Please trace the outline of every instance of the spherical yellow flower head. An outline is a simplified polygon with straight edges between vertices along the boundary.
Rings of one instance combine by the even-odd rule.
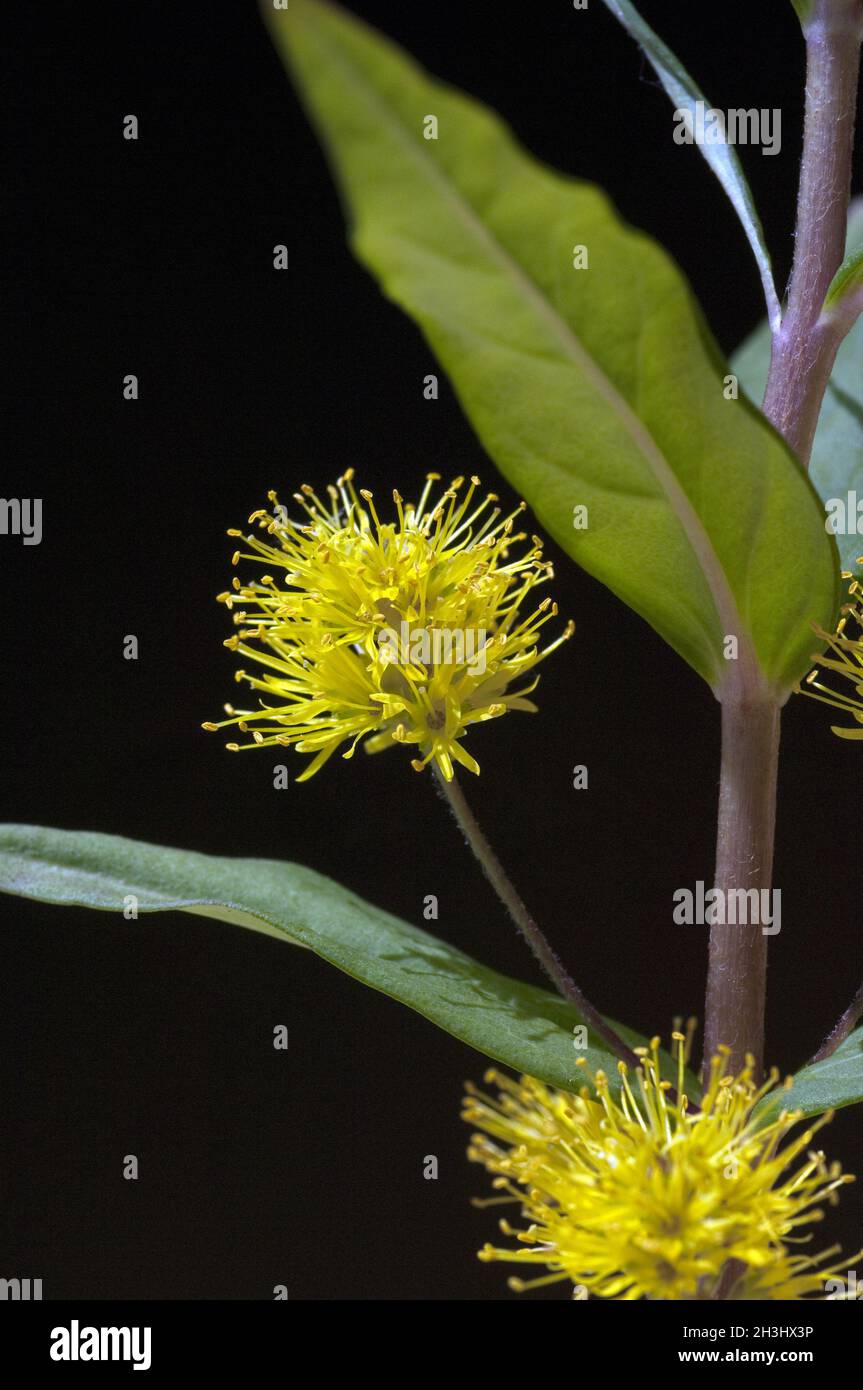
[[[418,504],[405,504],[394,491],[395,521],[381,522],[369,491],[356,492],[352,470],[327,489],[327,504],[307,485],[295,497],[305,516],[293,521],[271,492],[272,512],[258,511],[250,519],[264,534],[244,537],[248,550],[235,552],[234,562],[257,561],[271,571],[218,597],[233,613],[238,632],[225,643],[264,669],[235,675],[261,694],[257,710],[225,708],[229,718],[206,729],[235,725],[253,741],[229,748],[284,745],[315,756],[298,781],[312,776],[342,744],[349,744],[342,756],[349,759],[361,739],[370,753],[397,743],[415,745],[421,755],[412,764],[418,771],[433,760],[445,778],[451,781],[454,761],[478,774],[479,766],[460,744],[470,724],[493,719],[512,709],[536,710],[529,698],[539,678],[525,676],[571,633],[572,624],[544,650],[538,648],[539,631],[558,611],[548,597],[523,618],[520,607],[531,591],[553,575],[539,538],[513,532],[517,511],[502,517],[494,493],[475,501],[478,479],[455,479],[435,503],[430,497],[439,475],[430,474]],[[514,546],[527,541],[520,554],[512,556]]]
[[[522,1249],[484,1247],[479,1258],[547,1268],[551,1273],[528,1282],[512,1278],[509,1285],[518,1290],[567,1279],[576,1286],[576,1295],[628,1300],[643,1298],[670,1300],[710,1299],[720,1283],[724,1297],[761,1300],[797,1299],[824,1288],[824,1279],[836,1270],[821,1264],[836,1248],[813,1258],[788,1252],[785,1241],[797,1242],[796,1230],[821,1218],[820,1204],[851,1178],[841,1176],[837,1165],[826,1168],[823,1154],[809,1151],[813,1134],[830,1116],[784,1143],[800,1116],[786,1111],[759,1126],[752,1109],[775,1083],[776,1075],[758,1089],[749,1066],[736,1078],[725,1074],[726,1055],[715,1058],[700,1110],[688,1105],[683,1090],[683,1037],[674,1035],[679,1054],[678,1091],[660,1078],[658,1038],[639,1052],[642,1062],[634,1077],[619,1063],[621,1090],[615,1096],[602,1072],[576,1096],[556,1091],[527,1076],[517,1082],[492,1071],[485,1078],[500,1091],[494,1098],[469,1087],[463,1118],[483,1132],[473,1134],[468,1156],[497,1176],[493,1185],[505,1195],[490,1202],[517,1202],[529,1225],[519,1231],[502,1221],[502,1233],[521,1242]]]
[[[796,691],[813,697],[851,715],[859,726],[863,726],[863,586],[847,572],[842,577],[850,581],[848,601],[843,607],[835,633],[830,635],[816,626],[815,631],[828,647],[830,655],[822,657],[813,656],[813,660],[818,661],[818,667],[810,672],[802,686],[798,685]],[[832,726],[832,732],[842,738],[853,740],[863,739],[863,727]],[[825,672],[834,684],[826,685],[819,678]],[[850,682],[853,689],[852,694],[842,682]],[[857,562],[863,564],[863,556]]]

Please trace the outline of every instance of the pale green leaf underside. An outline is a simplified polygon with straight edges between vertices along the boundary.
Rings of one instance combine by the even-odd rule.
[[[767,1096],[759,1108],[763,1115],[775,1112],[778,1108],[801,1109],[805,1115],[816,1115],[830,1109],[837,1109],[863,1101],[863,1028],[858,1028],[825,1060],[806,1067],[796,1074],[790,1089]]]
[[[122,915],[127,895],[135,895],[139,913],[180,910],[233,923],[305,947],[359,981],[398,1000],[486,1056],[566,1090],[583,1085],[586,1079],[575,1060],[585,1056],[590,1074],[601,1066],[616,1084],[616,1060],[591,1037],[587,1048],[576,1052],[572,1028],[581,1021],[572,1006],[543,989],[512,980],[484,966],[452,946],[370,904],[324,876],[299,865],[259,859],[225,858],[155,846],[114,836],[17,825],[0,825],[0,891],[55,904],[85,906],[116,914],[117,927],[129,930]],[[615,1025],[632,1047],[644,1043],[637,1034]]]
[[[824,400],[812,451],[810,470],[813,482],[824,503],[834,498],[847,502],[848,492],[855,492],[859,501],[863,505],[863,321],[861,317],[840,347]],[[770,360],[770,335],[768,325],[764,321],[733,356],[732,367],[753,401],[761,402]],[[859,573],[858,557],[863,556],[863,534],[836,534],[842,566],[846,570]],[[863,202],[858,202],[849,221],[847,248],[849,258],[863,246]]]
[[[770,321],[778,325],[780,308],[774,284],[770,257],[753,197],[735,148],[732,144],[702,144],[698,148],[725,191],[737,214],[752,249],[761,278]],[[646,53],[675,109],[688,111],[694,119],[697,102],[711,107],[703,93],[676,56],[647,24],[629,0],[604,0],[605,4]]]
[[[848,254],[831,282],[825,297],[824,306],[825,312],[835,308],[845,299],[857,295],[863,283],[863,246],[857,246]]]
[[[777,436],[747,404],[723,399],[723,364],[682,275],[658,246],[623,224],[600,189],[547,170],[522,151],[496,116],[469,98],[426,77],[406,55],[346,13],[310,0],[293,0],[288,12],[263,11],[335,164],[353,223],[353,245],[389,295],[417,320],[452,379],[462,404],[488,453],[565,550],[654,626],[717,690],[737,675],[738,665],[723,658],[723,638],[734,633],[774,685],[785,689],[808,668],[811,622],[831,623],[837,602],[835,562],[809,482]],[[588,506],[589,527],[573,530],[573,507]],[[573,247],[588,248],[589,270],[573,269]],[[438,118],[438,140],[422,138],[428,115]],[[429,466],[459,472],[458,462],[431,458]]]

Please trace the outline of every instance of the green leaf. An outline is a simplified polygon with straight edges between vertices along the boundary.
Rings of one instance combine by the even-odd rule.
[[[773,279],[771,261],[753,197],[734,146],[730,144],[712,144],[700,143],[698,148],[722,186],[737,214],[752,249],[761,278],[770,321],[778,327],[781,311]],[[664,89],[678,111],[688,111],[694,123],[698,103],[709,109],[710,103],[676,56],[647,24],[629,0],[603,0],[607,7],[645,51]]]
[[[851,297],[856,295],[863,284],[863,246],[859,246],[847,255],[828,288],[824,303],[824,311],[830,311],[838,308]]]
[[[334,161],[354,223],[352,238],[358,256],[378,274],[385,292],[413,315],[451,376],[465,411],[490,455],[562,548],[645,618],[719,692],[759,666],[767,681],[784,691],[808,669],[812,621],[831,624],[839,601],[835,555],[808,479],[779,438],[747,402],[724,399],[722,362],[683,277],[661,248],[620,222],[602,191],[540,166],[521,150],[497,117],[469,98],[426,77],[407,56],[363,24],[315,0],[294,0],[288,12],[263,11]],[[724,635],[738,637],[740,661],[724,660]],[[575,246],[588,248],[590,269],[573,269]],[[573,528],[576,506],[588,507],[588,528]],[[437,139],[425,139],[429,116],[437,120]]]
[[[582,1021],[572,1006],[542,988],[520,983],[476,962],[456,948],[366,902],[328,878],[300,865],[259,859],[224,858],[150,845],[115,836],[4,824],[0,828],[0,891],[56,904],[87,906],[121,915],[127,895],[135,895],[139,914],[177,909],[233,923],[305,947],[359,981],[394,998],[490,1058],[564,1089],[581,1086],[585,1079],[575,1060],[585,1056],[590,1074],[601,1067],[616,1084],[617,1060],[590,1036],[587,1048],[575,1051],[572,1029]],[[617,1024],[613,1025],[630,1046],[643,1045],[642,1037]],[[692,1096],[699,1094],[697,1083],[689,1077]]]
[[[790,0],[793,6],[803,27],[810,17],[813,9],[813,0]]]
[[[765,1117],[775,1114],[780,1109],[799,1109],[807,1116],[814,1116],[830,1109],[837,1109],[863,1101],[863,1028],[858,1028],[827,1059],[805,1067],[794,1076],[791,1089],[767,1095],[756,1112]]]
[[[863,505],[863,321],[862,317],[855,324],[840,347],[824,400],[812,450],[810,469],[813,482],[824,503],[836,498],[847,503],[849,492],[856,492],[859,502]],[[744,342],[732,359],[732,369],[753,401],[760,404],[769,369],[771,345],[769,328],[765,322]],[[863,200],[858,200],[851,214],[846,245],[847,255],[843,269],[863,256]],[[863,534],[836,534],[842,568],[859,574],[858,557],[863,556]],[[846,520],[856,521],[855,514]]]

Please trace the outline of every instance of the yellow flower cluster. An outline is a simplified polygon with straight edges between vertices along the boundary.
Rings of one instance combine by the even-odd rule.
[[[859,727],[832,726],[832,732],[842,738],[853,740],[863,739],[863,586],[847,572],[842,577],[850,581],[847,603],[842,607],[840,619],[834,635],[816,627],[817,634],[827,645],[830,655],[818,658],[818,667],[809,673],[804,683],[796,688],[797,693],[806,694],[851,715]],[[828,672],[835,685],[826,685],[819,678],[823,672]],[[854,693],[848,692],[847,685],[835,684],[837,677],[839,682],[850,682]],[[863,564],[863,557],[857,562]]]
[[[496,1098],[469,1087],[463,1116],[476,1130],[467,1155],[496,1176],[494,1186],[505,1195],[491,1200],[518,1204],[528,1225],[519,1231],[504,1221],[500,1228],[522,1248],[485,1247],[479,1258],[547,1268],[551,1272],[529,1282],[511,1278],[510,1285],[518,1290],[571,1279],[578,1295],[618,1299],[694,1300],[721,1296],[749,1300],[796,1299],[825,1290],[825,1280],[839,1268],[822,1264],[837,1248],[813,1257],[789,1252],[799,1229],[821,1218],[820,1205],[850,1178],[810,1149],[812,1137],[829,1115],[789,1140],[800,1115],[785,1110],[765,1121],[752,1112],[776,1081],[776,1075],[757,1088],[749,1066],[738,1076],[726,1075],[726,1054],[715,1058],[700,1109],[689,1105],[684,1093],[683,1034],[675,1033],[679,1065],[678,1092],[660,1077],[659,1040],[638,1051],[642,1062],[634,1076],[619,1062],[621,1091],[615,1096],[603,1072],[596,1073],[593,1093],[585,1085],[577,1096],[553,1090],[528,1076],[516,1082],[492,1070],[485,1078],[499,1089]]]
[[[456,478],[435,502],[431,498],[437,474],[430,474],[418,503],[408,504],[394,491],[396,520],[381,522],[370,491],[356,492],[351,469],[328,490],[326,503],[307,484],[294,496],[305,517],[294,521],[271,492],[272,511],[257,511],[250,519],[264,535],[248,535],[233,559],[262,562],[269,572],[218,597],[232,612],[238,632],[225,643],[263,669],[237,671],[236,678],[260,693],[259,708],[238,710],[226,705],[227,719],[206,729],[234,725],[252,741],[228,748],[283,745],[314,756],[298,781],[309,778],[343,745],[349,759],[361,739],[370,753],[395,744],[414,745],[420,755],[412,764],[418,771],[433,761],[448,781],[456,762],[478,774],[480,766],[461,744],[470,725],[496,718],[511,709],[535,710],[528,697],[538,683],[532,669],[573,631],[572,623],[542,651],[537,644],[541,628],[558,612],[548,597],[524,618],[520,606],[533,589],[552,575],[551,565],[542,559],[542,541],[514,532],[515,519],[525,506],[504,517],[493,493],[476,500],[477,479]],[[520,554],[512,556],[513,546],[528,541]]]

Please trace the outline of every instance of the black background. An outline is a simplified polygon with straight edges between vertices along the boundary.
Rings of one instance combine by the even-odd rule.
[[[274,791],[272,751],[232,756],[198,726],[234,694],[226,612],[212,600],[230,579],[228,526],[241,525],[273,485],[287,496],[303,480],[321,486],[351,464],[368,486],[411,493],[427,470],[480,474],[508,497],[444,381],[438,403],[422,400],[422,377],[435,366],[417,331],[348,254],[337,197],[315,141],[252,4],[141,3],[118,6],[39,6],[17,17],[2,82],[12,135],[7,182],[14,237],[6,265],[14,294],[2,494],[44,498],[42,545],[0,537],[4,644],[2,819],[99,830],[217,853],[292,858],[324,871],[420,926],[423,896],[439,895],[439,934],[512,975],[537,977],[425,777],[416,777],[402,752],[332,764],[309,784]],[[481,1076],[485,1061],[404,1008],[274,940],[179,914],[124,923],[98,914],[2,900],[3,1273],[43,1278],[46,1298],[266,1298],[283,1282],[293,1298],[503,1299],[507,1269],[473,1259],[497,1219],[468,1205],[487,1179],[466,1162],[458,1107],[463,1078]],[[577,638],[544,671],[537,717],[515,715],[470,735],[483,775],[467,787],[478,815],[581,984],[598,1005],[642,1031],[668,1033],[674,1014],[702,1011],[705,930],[670,925],[672,890],[712,875],[719,711],[708,689],[643,622],[561,556],[554,590]],[[352,3],[433,71],[498,108],[537,157],[607,187],[624,216],[665,243],[689,275],[724,351],[730,352],[761,316],[759,283],[735,217],[697,151],[673,145],[670,105],[637,50],[598,0],[579,13],[565,0],[477,5],[441,0],[434,4]],[[790,1070],[810,1055],[863,976],[854,811],[859,809],[859,752],[831,736],[822,707],[795,699],[784,717],[776,880],[783,893],[783,933],[771,941],[767,1059]],[[646,3],[642,7],[718,105],[782,108],[782,154],[742,150],[782,283],[790,263],[803,73],[802,43],[789,2]],[[841,1113],[825,1145],[847,1168],[863,1167],[858,1111]],[[852,1188],[818,1240],[860,1245],[861,1193]],[[571,790],[573,764],[589,765],[590,791]],[[274,1024],[290,1026],[290,1052],[273,1051]],[[122,1180],[123,1154],[139,1156],[140,1181]],[[290,246],[290,271],[273,271],[272,247]],[[122,400],[122,377],[139,375],[140,400]],[[121,138],[125,113],[140,119],[137,143]],[[440,1180],[423,1180],[424,1155],[439,1156]],[[126,633],[139,636],[140,659],[122,659]]]

